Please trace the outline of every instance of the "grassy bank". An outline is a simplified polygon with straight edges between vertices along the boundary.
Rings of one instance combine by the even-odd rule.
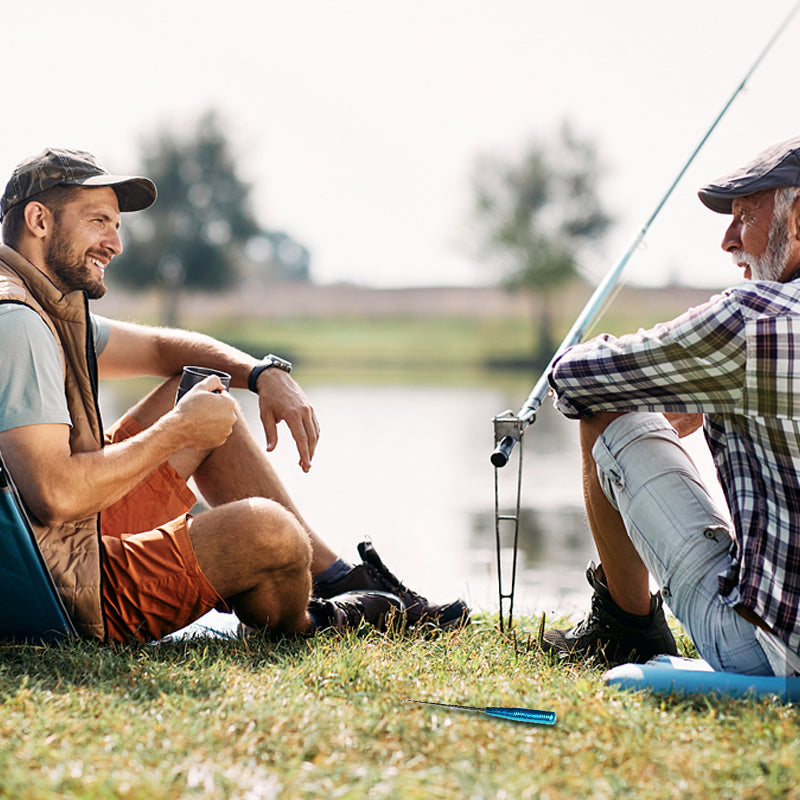
[[[223,312],[184,320],[184,325],[211,334],[258,356],[269,351],[288,354],[314,380],[357,382],[400,381],[459,383],[503,379],[503,373],[529,374],[535,379],[552,353],[548,350],[543,364],[525,364],[539,349],[538,326],[532,316],[517,312],[495,315],[384,313],[261,316],[245,313],[232,316]],[[624,292],[588,334],[604,331],[619,334],[653,325],[678,314],[703,295],[674,292]],[[588,297],[588,291],[568,294],[553,310],[553,338],[558,343],[565,337]],[[517,369],[501,369],[498,364],[517,362]]]
[[[86,642],[44,647],[3,646],[0,665],[0,795],[17,798],[149,798],[437,798],[797,798],[800,775],[797,747],[800,719],[797,708],[764,700],[660,699],[644,694],[622,694],[601,684],[601,670],[555,665],[532,645],[533,621],[523,621],[515,641],[502,638],[491,619],[483,618],[466,631],[422,639],[403,636],[327,636],[304,642],[204,641],[112,649]],[[503,722],[466,712],[434,710],[401,702],[408,697],[474,705],[528,706],[557,711],[560,720],[554,728]]]
[[[209,333],[254,354],[270,351],[287,354],[307,373],[324,380],[349,381],[406,379],[472,382],[485,372],[489,359],[497,355],[511,357],[530,350],[532,339],[527,321],[518,317],[473,319],[466,317],[346,316],[342,317],[299,317],[265,321],[251,318],[230,319],[220,318],[211,323]]]
[[[537,304],[492,288],[382,290],[353,287],[290,285],[211,295],[188,292],[180,305],[179,326],[208,333],[259,356],[268,351],[284,353],[298,363],[303,381],[380,382],[470,383],[485,380],[488,362],[523,362],[538,350]],[[618,334],[666,320],[708,298],[712,291],[684,289],[638,289],[625,286],[589,334],[602,331]],[[115,289],[95,305],[96,312],[116,318],[160,325],[164,301],[155,293],[132,294]],[[591,295],[591,287],[578,282],[566,290],[552,305],[553,339],[560,343]],[[537,378],[541,368],[529,365],[513,372]],[[490,380],[503,379],[502,370],[490,370]]]

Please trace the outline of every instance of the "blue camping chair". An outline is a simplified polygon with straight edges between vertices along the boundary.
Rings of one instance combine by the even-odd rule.
[[[41,554],[27,514],[0,453],[0,604],[0,638],[43,642],[74,635],[76,631],[57,592],[48,568]]]

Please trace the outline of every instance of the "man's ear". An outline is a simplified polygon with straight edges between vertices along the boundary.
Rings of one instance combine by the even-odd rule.
[[[53,214],[48,208],[38,201],[30,201],[26,206],[23,213],[26,227],[32,236],[41,239],[49,233],[52,227]]]
[[[789,225],[789,232],[791,237],[800,242],[800,189],[797,189],[794,199],[790,208],[788,221]]]

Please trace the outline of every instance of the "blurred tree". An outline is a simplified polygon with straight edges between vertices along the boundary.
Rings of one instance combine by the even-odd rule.
[[[575,136],[566,121],[553,141],[534,141],[516,164],[497,157],[483,156],[477,160],[473,177],[475,212],[482,241],[482,254],[500,265],[502,284],[511,291],[525,291],[536,301],[535,324],[539,328],[534,361],[546,364],[556,348],[552,330],[552,303],[556,292],[578,274],[578,256],[581,248],[602,238],[613,221],[602,207],[596,192],[600,171],[594,145]]]
[[[133,288],[162,287],[165,292],[165,323],[171,325],[177,324],[179,296],[184,287],[209,291],[225,289],[236,284],[245,272],[261,272],[265,277],[301,280],[309,279],[309,252],[285,233],[267,231],[257,222],[250,209],[249,199],[250,187],[237,177],[230,145],[215,113],[211,111],[201,116],[189,137],[182,140],[168,130],[159,131],[142,145],[142,173],[153,179],[158,187],[158,199],[153,209],[144,214],[132,215],[124,227],[124,249],[112,279]],[[283,263],[279,247],[286,239],[294,243],[291,262]]]

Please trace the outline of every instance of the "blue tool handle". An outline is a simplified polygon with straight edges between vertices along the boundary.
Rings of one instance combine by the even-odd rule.
[[[505,707],[488,707],[483,710],[487,715],[509,720],[549,725],[554,725],[557,720],[557,716],[555,712],[525,708]]]

